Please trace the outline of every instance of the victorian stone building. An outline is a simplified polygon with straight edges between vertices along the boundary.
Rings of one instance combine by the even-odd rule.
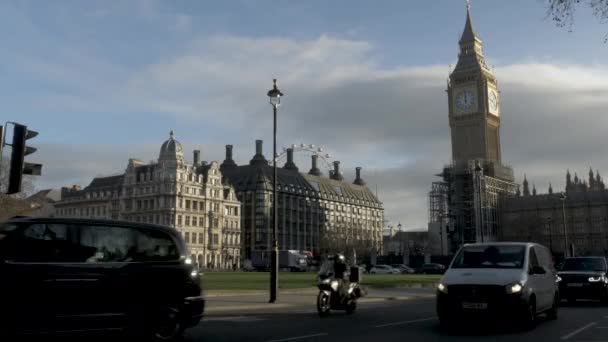
[[[135,159],[130,159],[125,172],[119,175],[94,178],[90,184],[83,189],[77,186],[62,189],[62,200],[54,204],[57,217],[93,218],[119,220],[167,225],[173,227],[182,233],[192,255],[192,259],[202,267],[227,268],[240,267],[241,253],[241,208],[233,187],[222,181],[222,173],[216,161],[208,163],[200,160],[200,151],[194,150],[192,164],[185,161],[182,146],[171,133],[169,139],[162,144],[157,162],[145,163]]]
[[[433,184],[430,194],[430,214],[429,227],[434,227],[438,238],[448,237],[450,254],[455,252],[462,244],[497,240],[499,228],[498,207],[501,196],[505,194],[515,194],[517,186],[514,182],[513,170],[502,163],[500,138],[501,108],[498,81],[493,72],[486,63],[481,39],[474,28],[469,8],[467,8],[465,27],[459,42],[460,51],[457,64],[449,76],[447,85],[448,115],[451,133],[452,161],[439,175],[442,180]]]
[[[340,162],[334,162],[334,168],[326,177],[317,166],[317,156],[313,154],[311,169],[307,172],[301,172],[293,160],[293,149],[287,149],[287,163],[278,167],[278,243],[281,250],[311,251],[315,256],[323,253],[340,252],[350,253],[354,249],[359,256],[381,252],[382,245],[383,209],[382,204],[367,186],[361,177],[361,168],[356,168],[356,178],[351,182],[345,180],[340,170]],[[252,251],[270,251],[272,243],[273,191],[273,169],[263,154],[262,141],[257,140],[255,154],[247,165],[237,165],[232,158],[232,145],[226,146],[226,158],[220,168],[227,182],[236,188],[237,195],[242,204],[242,223],[243,245],[245,258],[249,258]]]
[[[530,190],[529,181],[524,177],[523,191],[514,196],[506,196],[501,202],[501,224],[500,239],[504,241],[530,241],[540,243],[551,249],[554,254],[563,256],[565,250],[576,255],[608,255],[608,192],[600,175],[589,170],[588,180],[580,179],[575,173],[574,180],[568,170],[566,177],[565,192],[554,192],[550,184],[547,193],[540,194],[533,184]]]

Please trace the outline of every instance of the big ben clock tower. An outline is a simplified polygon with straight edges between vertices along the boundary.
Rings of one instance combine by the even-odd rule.
[[[447,88],[452,151],[452,163],[443,169],[441,182],[434,182],[430,194],[430,213],[429,232],[438,232],[440,242],[447,235],[447,247],[440,250],[454,253],[464,243],[498,241],[501,235],[499,215],[500,202],[503,195],[515,195],[517,188],[513,176],[513,170],[502,163],[500,136],[501,107],[497,81],[492,71],[486,64],[481,40],[474,29],[471,16],[469,2],[467,3],[465,27],[459,42],[460,49],[457,64],[449,76]]]
[[[500,133],[500,102],[496,78],[486,63],[482,47],[482,43],[473,26],[468,3],[467,5],[467,16],[464,30],[459,42],[460,48],[457,65],[450,75],[447,89],[449,105],[449,119],[451,131],[452,158],[455,163],[460,163],[472,160],[481,160],[501,164]]]

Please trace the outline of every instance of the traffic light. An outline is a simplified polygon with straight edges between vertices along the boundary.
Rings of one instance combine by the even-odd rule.
[[[28,130],[26,125],[14,124],[11,160],[9,178],[9,182],[7,194],[13,194],[21,191],[22,175],[41,175],[42,164],[28,163],[24,161],[25,156],[34,153],[37,149],[26,145],[26,141],[37,136],[39,132]]]

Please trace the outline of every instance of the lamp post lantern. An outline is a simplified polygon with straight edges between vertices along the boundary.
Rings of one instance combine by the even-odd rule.
[[[277,110],[281,102],[281,98],[283,94],[277,87],[276,83],[277,79],[273,79],[273,88],[266,93],[273,108],[273,207],[273,217],[271,263],[270,294],[269,302],[272,303],[276,302],[278,290],[278,269],[279,265],[278,260],[278,247],[277,232],[278,224],[277,191],[277,154],[276,150],[277,142]]]

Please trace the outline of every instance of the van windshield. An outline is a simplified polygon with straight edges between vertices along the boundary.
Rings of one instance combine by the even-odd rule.
[[[463,247],[454,260],[451,268],[501,268],[518,269],[523,267],[525,255],[525,247],[514,245],[484,245],[482,246],[469,246]]]

